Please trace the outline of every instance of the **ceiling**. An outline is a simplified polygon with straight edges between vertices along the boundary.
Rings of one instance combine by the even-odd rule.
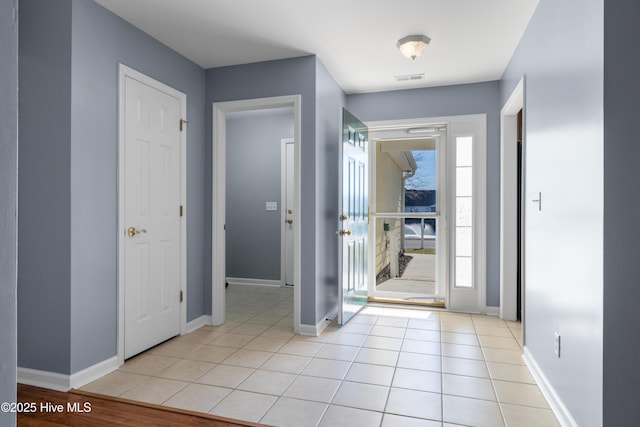
[[[438,86],[495,80],[500,79],[537,5],[538,0],[285,0],[95,0],[100,4],[204,68],[211,68],[316,54],[345,92],[356,93]],[[397,39],[412,34],[424,34],[433,40],[422,57],[412,60],[402,57],[396,46]],[[394,76],[424,74],[424,80],[397,82]]]

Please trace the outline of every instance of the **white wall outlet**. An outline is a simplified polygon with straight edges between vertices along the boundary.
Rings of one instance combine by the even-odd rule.
[[[560,358],[561,354],[561,337],[559,333],[558,332],[554,332],[554,351],[557,357]]]
[[[277,209],[277,202],[266,202],[266,210],[269,211],[276,211]]]

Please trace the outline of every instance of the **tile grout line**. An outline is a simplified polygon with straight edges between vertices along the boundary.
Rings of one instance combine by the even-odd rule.
[[[400,347],[396,361],[394,367],[392,376],[389,385],[385,402],[383,409],[381,418],[380,423],[381,427],[384,422],[391,393],[397,372],[400,355],[403,346],[405,341],[407,327],[409,322],[407,320],[407,326],[404,327],[404,330]],[[379,319],[376,322],[377,325],[377,322]]]
[[[479,337],[475,322],[472,322],[474,326],[474,330],[479,343],[480,347],[483,357],[483,361],[489,377],[490,382],[496,401],[504,426],[507,427],[507,421],[501,404],[500,404],[498,395],[493,376],[491,374],[486,358],[485,347],[480,344],[482,344]]]
[[[258,367],[249,369],[253,369],[253,372],[244,379],[237,384],[234,388],[232,388],[230,393],[210,408],[208,412],[213,410],[221,403],[232,393],[235,391],[246,391],[244,390],[239,390],[238,387],[242,385],[246,381],[256,372],[269,360],[276,354],[278,354],[280,349],[287,345],[295,337],[289,337],[281,347],[275,352],[268,351],[269,353],[273,353],[268,359],[261,363]],[[255,336],[241,347],[238,348],[232,353],[224,359],[216,366],[223,365],[224,361],[231,357],[235,354],[240,350],[245,348],[249,343],[253,341],[258,337],[263,336],[262,334],[278,323],[283,319],[289,315],[283,317],[275,323],[268,325],[264,325],[268,327],[259,334]],[[237,326],[229,330],[228,333],[233,333],[233,329],[234,330],[246,324],[257,324],[255,323],[251,323],[250,320],[254,319],[272,308],[272,307],[263,310],[259,313],[243,322],[242,322]],[[260,420],[264,418],[268,413],[275,405],[282,396],[282,395],[274,397],[277,397],[273,404],[266,411],[260,418]],[[262,393],[257,393],[269,396],[274,396]],[[206,374],[206,373],[199,377],[200,378]],[[236,333],[237,336],[241,334]],[[290,385],[287,386],[287,390]]]
[[[259,338],[277,338],[262,335],[268,330],[275,327],[286,329],[290,326],[283,323],[289,315],[273,317],[270,324],[264,323],[253,323],[254,319],[269,311],[268,307],[241,322],[234,322],[234,326],[221,331],[212,327],[206,327],[210,332],[248,337],[250,339],[239,347],[215,345],[215,341],[222,337],[217,337],[210,341],[205,334],[184,341],[195,348],[178,357],[172,355],[148,353],[152,355],[175,359],[172,363],[151,374],[144,374],[123,370],[123,374],[133,374],[144,377],[142,381],[120,392],[120,396],[137,387],[144,382],[154,378],[171,381],[178,381],[185,384],[162,401],[167,402],[193,384],[216,387],[229,390],[227,394],[212,406],[207,412],[213,410],[234,391],[252,392],[238,389],[252,376],[259,371],[279,373],[286,373],[276,367],[269,369],[263,369],[264,365],[276,355],[283,355],[304,357],[308,359],[296,372],[285,372],[293,375],[291,379],[281,392],[274,394],[263,392],[255,393],[276,398],[260,418],[263,419],[275,406],[282,399],[286,397],[291,399],[322,404],[324,407],[316,425],[320,424],[327,414],[331,406],[342,406],[354,409],[363,409],[357,407],[334,404],[334,400],[339,390],[347,380],[348,375],[357,363],[378,366],[375,359],[365,362],[357,362],[357,357],[363,349],[378,350],[386,350],[397,346],[392,342],[386,343],[387,331],[391,334],[388,338],[400,338],[400,347],[397,351],[397,355],[388,387],[382,411],[363,410],[381,413],[381,424],[384,420],[388,409],[393,386],[398,374],[400,356],[404,353],[413,353],[418,350],[417,354],[427,354],[419,347],[415,347],[413,351],[403,352],[404,344],[411,340],[408,336],[411,321],[408,317],[402,326],[402,336],[395,335],[392,330],[375,330],[376,327],[395,328],[399,327],[397,323],[384,320],[382,316],[376,316],[374,323],[365,322],[361,324],[370,326],[361,343],[359,336],[357,339],[358,345],[345,344],[344,339],[349,339],[348,334],[353,333],[360,335],[357,331],[344,331],[346,335],[336,342],[331,342],[331,335],[342,332],[339,328],[328,328],[329,334],[326,339],[305,341],[294,336],[288,335],[277,349],[246,348]],[[343,361],[348,363],[344,374],[338,381],[337,386],[332,393],[327,402],[320,402],[311,398],[288,397],[284,396],[287,392],[298,379],[305,376],[302,372],[315,360],[322,360]],[[253,371],[232,388],[196,382],[218,366],[228,366],[223,363],[241,350],[266,352],[270,355],[255,367],[247,367]],[[437,318],[428,320],[438,325],[439,345],[440,408],[441,412],[440,422],[444,424],[444,362],[446,341],[466,347],[474,347],[468,342],[459,342],[457,334],[462,333],[466,335],[467,331],[455,332],[457,328],[452,324],[452,331],[443,331],[443,320],[455,323],[455,316],[448,319],[439,312]],[[473,333],[482,357],[482,365],[486,369],[495,401],[498,405],[502,419],[506,426],[506,417],[496,389],[497,380],[490,374],[487,356],[487,349],[492,348],[502,351],[500,340],[492,341],[488,338],[494,337],[499,338],[503,336],[501,332],[494,335],[487,331],[488,335],[487,344],[497,347],[486,347],[482,344],[478,330],[479,327],[494,328],[498,326],[484,321],[478,323],[473,316],[465,315],[464,317],[470,319]],[[209,363],[212,365],[209,369],[192,380],[178,379],[158,376],[181,362]],[[190,358],[190,354],[208,346],[215,346],[233,349],[232,353],[228,354],[219,362]],[[354,347],[358,349],[352,358],[344,359],[339,348],[335,348],[335,353],[328,353],[323,356],[318,356],[321,351],[330,346]],[[286,350],[292,353],[282,353],[282,349],[294,342],[302,343],[306,342],[318,344],[316,350],[306,355],[305,345],[301,344],[300,354],[295,353],[296,349]],[[521,344],[515,336],[517,330],[516,325],[509,325],[502,321],[500,327],[509,329],[509,338],[513,339],[521,350]],[[375,385],[377,380],[357,377],[359,379],[350,381],[357,383]],[[513,405],[526,407],[544,409],[526,403]],[[455,375],[476,378],[473,374],[453,373]],[[529,384],[509,378],[501,381]],[[371,338],[380,339],[380,342],[366,343]],[[417,368],[408,368],[422,371],[425,366],[421,365]],[[399,416],[422,419],[414,416],[397,414]],[[258,333],[261,327],[251,325],[260,325],[267,328]],[[416,339],[421,342],[425,341],[432,342],[428,339]],[[513,363],[503,362],[508,365],[514,365]],[[486,400],[479,398],[472,398],[476,400]],[[311,376],[311,378],[327,378]],[[414,329],[421,330],[417,325]],[[233,332],[239,329],[243,332]],[[456,358],[466,360],[466,357]],[[276,306],[282,302],[275,302]],[[510,349],[504,347],[505,351]],[[263,322],[267,319],[260,319]]]
[[[440,404],[441,414],[441,421],[444,426],[445,421],[444,400],[444,362],[443,358],[444,358],[443,336],[442,325],[442,320],[440,316],[439,318],[440,340],[440,398],[441,406]]]

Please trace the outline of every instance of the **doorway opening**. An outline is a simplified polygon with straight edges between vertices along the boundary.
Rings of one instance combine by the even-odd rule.
[[[444,212],[441,207],[444,200],[439,189],[442,185],[440,178],[444,177],[443,156],[439,156],[440,141],[446,137],[446,125],[433,126],[428,137],[395,139],[382,139],[375,141],[375,161],[376,201],[375,270],[376,274],[374,298],[401,301],[406,303],[431,305],[440,307],[444,306],[444,295],[439,275],[439,260],[445,252],[439,251],[444,233],[439,233],[440,218]]]
[[[517,281],[516,312],[517,320],[522,321],[522,262],[523,224],[523,213],[524,197],[523,188],[524,178],[523,174],[524,166],[523,126],[523,109],[521,108],[516,115],[517,127],[517,144],[518,148],[517,171],[517,257]]]
[[[289,224],[285,221],[287,199],[282,197],[282,174],[287,165],[281,161],[282,140],[286,137],[290,140],[291,168],[294,164],[293,124],[294,120],[293,107],[282,107],[228,113],[226,120],[226,259],[226,283],[234,285],[284,286],[286,282],[281,267],[285,260],[280,250],[286,246],[282,237],[289,225],[293,225],[293,181],[291,185]],[[292,276],[289,284],[294,283]]]
[[[220,325],[225,322],[227,305],[226,284],[240,286],[251,292],[255,291],[257,301],[264,287],[283,287],[286,283],[284,267],[284,228],[290,226],[291,238],[289,246],[293,272],[293,330],[297,333],[300,327],[300,286],[294,286],[299,283],[300,271],[300,149],[300,96],[277,97],[217,103],[213,103],[213,170],[212,281],[212,325]],[[281,191],[281,151],[283,138],[290,138],[293,165],[292,182],[292,203],[287,207]],[[238,299],[246,301],[245,296]]]
[[[486,314],[486,143],[487,137],[486,114],[370,122],[370,139],[376,148],[370,156],[371,172],[370,176],[372,217],[370,237],[377,244],[371,245],[369,258],[378,261],[370,264],[370,277],[374,277],[388,262],[389,274],[400,275],[401,261],[396,262],[395,257],[406,255],[422,258],[423,264],[421,281],[423,285],[436,278],[429,289],[424,285],[422,293],[384,293],[374,279],[369,282],[369,294],[372,299],[394,302],[432,304],[454,311]],[[422,188],[407,187],[401,183],[419,171],[416,158],[422,163],[423,172],[430,172],[436,178]],[[402,175],[396,174],[395,183],[392,172],[384,172],[386,166],[379,164],[378,159],[391,165],[395,164]],[[407,265],[419,265],[418,259],[412,258]]]
[[[501,162],[500,171],[501,175],[500,232],[501,243],[500,254],[500,317],[504,320],[516,320],[523,319],[525,286],[524,277],[526,267],[524,263],[524,216],[523,201],[525,189],[526,145],[524,129],[526,125],[526,112],[524,108],[524,78],[518,84],[505,104],[501,112]]]

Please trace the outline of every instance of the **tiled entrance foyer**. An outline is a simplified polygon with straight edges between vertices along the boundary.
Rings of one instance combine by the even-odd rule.
[[[122,368],[84,387],[89,391],[278,426],[399,426],[406,427],[497,426],[538,427],[559,425],[521,359],[519,346],[520,324],[485,316],[465,315],[392,306],[369,306],[342,329],[331,323],[320,337],[295,336],[292,331],[293,291],[287,288],[232,286],[227,289],[227,322],[221,327],[204,327],[188,335],[175,338],[127,361]]]

